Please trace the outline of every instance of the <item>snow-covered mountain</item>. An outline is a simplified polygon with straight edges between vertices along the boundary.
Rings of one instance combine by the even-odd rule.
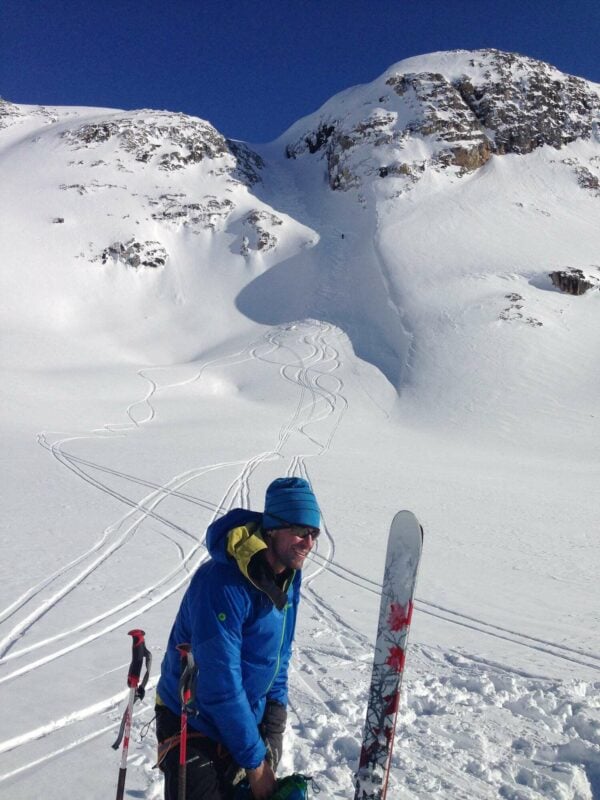
[[[158,661],[182,587],[203,556],[202,531],[213,515],[235,504],[260,506],[263,489],[276,474],[308,475],[323,505],[326,536],[305,577],[305,609],[292,680],[293,705],[285,767],[314,773],[329,797],[352,797],[351,772],[357,757],[386,527],[395,509],[409,506],[424,520],[427,538],[406,703],[394,765],[395,797],[593,798],[600,792],[600,721],[598,717],[597,529],[600,237],[600,87],[523,56],[486,50],[437,53],[400,61],[373,82],[343,91],[267,146],[227,140],[208,121],[164,111],[33,107],[0,101],[1,332],[4,369],[3,431],[7,493],[0,639],[0,682],[9,690],[0,784],[14,798],[34,797],[40,780],[62,798],[65,767],[89,797],[104,796],[116,770],[106,746],[118,717],[129,626],[145,627]],[[130,779],[143,797],[160,796],[149,743],[139,746]],[[19,697],[39,698],[25,716]]]

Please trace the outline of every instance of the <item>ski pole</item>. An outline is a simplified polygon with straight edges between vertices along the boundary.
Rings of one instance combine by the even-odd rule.
[[[128,753],[133,707],[136,699],[143,699],[151,665],[151,655],[145,645],[145,631],[138,629],[128,631],[128,635],[132,636],[132,659],[128,670],[127,684],[130,690],[127,705],[122,718],[118,736],[112,746],[116,751],[123,740],[122,755],[117,787],[116,800],[123,800],[126,774]],[[146,666],[146,673],[140,684],[140,673],[145,660]]]
[[[179,755],[178,790],[178,800],[185,800],[186,792],[187,733],[187,726],[188,714],[194,712],[191,706],[194,700],[195,690],[196,669],[190,643],[176,645],[181,657],[181,673],[179,685],[179,690],[181,702],[181,721]]]

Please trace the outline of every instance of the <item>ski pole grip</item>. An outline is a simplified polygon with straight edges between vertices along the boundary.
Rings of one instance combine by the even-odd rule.
[[[135,629],[128,632],[128,635],[132,636],[132,658],[128,673],[127,684],[129,688],[137,688],[146,650],[145,645],[145,632],[140,629]]]
[[[188,643],[177,644],[176,648],[180,655],[181,660],[180,663],[180,691],[187,681],[189,673],[189,668],[190,664],[189,661],[191,654],[191,645]]]
[[[177,644],[177,649],[181,657],[181,669],[179,687],[180,698],[183,706],[187,706],[194,699],[195,679],[196,669],[190,643]]]

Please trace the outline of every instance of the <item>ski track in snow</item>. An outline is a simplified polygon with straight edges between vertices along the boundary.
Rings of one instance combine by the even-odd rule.
[[[237,505],[249,505],[251,477],[260,466],[273,459],[290,458],[287,474],[298,474],[309,477],[305,459],[327,452],[347,404],[342,394],[343,382],[331,375],[340,365],[339,353],[330,340],[338,334],[330,326],[309,321],[292,327],[269,331],[264,338],[245,349],[226,358],[204,363],[192,378],[162,387],[143,369],[137,374],[149,384],[145,396],[127,407],[130,424],[108,424],[88,434],[61,435],[54,440],[48,432],[41,433],[37,440],[57,461],[95,489],[131,507],[118,521],[108,526],[93,545],[24,593],[0,612],[0,622],[4,623],[0,648],[0,682],[9,685],[19,677],[33,672],[41,676],[45,665],[87,645],[136,618],[184,586],[190,575],[206,557],[202,545],[191,532],[155,510],[166,497],[194,503],[212,512],[214,517]],[[206,465],[177,475],[164,484],[153,483],[70,453],[67,448],[75,441],[125,436],[129,431],[152,422],[156,417],[154,399],[161,388],[173,389],[199,380],[208,367],[224,368],[250,360],[278,366],[282,380],[299,390],[297,403],[291,416],[282,424],[274,447],[244,460]],[[151,519],[195,544],[187,552],[179,545],[179,563],[159,579],[131,597],[78,624],[18,648],[29,632],[39,628],[48,612],[55,609],[118,551],[128,547],[143,524]],[[0,775],[0,781],[4,781],[92,739],[107,730],[106,726],[73,739],[68,730],[74,725],[112,710],[113,723],[107,729],[117,726],[120,715],[113,698],[89,709],[79,709],[11,739],[0,742],[0,752],[17,751],[36,741],[47,740],[49,748],[59,734],[66,743],[31,762],[23,752],[23,764]],[[220,502],[216,504],[182,490],[208,472],[237,466],[242,468],[225,488]],[[138,501],[102,482],[99,473],[151,488],[150,493]],[[308,444],[306,450],[290,456],[283,451],[295,436]],[[6,672],[9,662],[18,662],[37,650],[44,654]],[[327,533],[328,557],[333,554],[333,540]],[[56,649],[57,643],[70,638],[70,643]],[[328,433],[321,441],[319,434],[324,425]],[[290,330],[294,331],[294,344],[289,346]],[[320,566],[313,572],[313,578],[326,567]]]
[[[415,605],[419,611],[439,618],[446,622],[469,628],[483,634],[503,639],[517,645],[538,650],[547,655],[582,665],[600,672],[600,654],[596,654],[580,648],[576,648],[517,631],[431,602],[417,596]],[[382,585],[331,560],[327,566],[329,572],[342,580],[379,596]],[[312,555],[319,561],[320,556],[318,552]]]
[[[100,553],[92,563],[10,631],[0,642],[0,663],[12,645],[33,623],[92,572],[110,555],[122,546],[135,530],[147,517],[151,517],[196,541],[195,535],[155,512],[154,508],[167,496],[184,497],[213,510],[226,510],[236,504],[247,505],[249,493],[249,476],[258,464],[273,457],[273,452],[257,454],[246,462],[225,462],[206,466],[177,476],[163,486],[157,485],[156,490],[137,503],[108,487],[84,472],[80,464],[94,465],[90,462],[64,453],[64,443],[87,437],[69,437],[50,445],[45,434],[39,436],[40,444],[50,449],[55,458],[84,480],[108,494],[132,506],[133,510],[115,524],[108,527],[98,541],[87,551],[36,586],[29,590],[0,614],[0,621],[8,618],[43,589],[93,554]],[[312,350],[304,366],[296,370],[291,378],[287,373],[288,365],[281,366],[280,372],[285,379],[301,386],[301,393],[293,417],[283,426],[274,453],[279,453],[296,427],[303,433],[305,425],[299,426],[297,421],[305,410],[305,392],[309,390],[311,397],[308,415],[312,422],[317,422],[326,417],[316,415],[317,391],[306,377],[309,362],[321,359],[320,351],[307,336],[303,338]],[[243,463],[243,470],[226,491],[224,502],[218,507],[192,498],[179,491],[181,487],[209,471],[232,466]],[[120,537],[114,537],[116,533],[136,512],[142,512]],[[257,347],[249,350],[251,358],[267,361],[267,354],[261,355]],[[150,398],[156,390],[156,384],[152,382],[154,388],[141,402],[150,406]],[[268,341],[274,351],[281,345],[269,334]],[[182,385],[199,379],[207,365],[203,365],[202,369],[193,379],[175,385]],[[335,409],[327,393],[323,391],[329,410]],[[146,416],[146,422],[154,418],[153,413]],[[317,375],[313,380],[316,387],[319,379]],[[113,474],[124,475],[113,470],[109,470]],[[219,362],[206,362],[210,365]],[[147,590],[155,589],[156,584]]]
[[[138,374],[148,385],[143,398],[128,405],[129,425],[108,424],[91,434],[63,435],[53,440],[49,433],[40,433],[39,442],[58,462],[93,487],[131,508],[105,529],[93,545],[21,595],[0,613],[5,630],[0,641],[0,682],[8,685],[29,672],[43,677],[43,666],[91,643],[138,617],[182,588],[207,554],[195,535],[156,510],[165,499],[194,504],[216,516],[235,506],[249,506],[252,477],[263,465],[276,459],[287,460],[286,474],[309,478],[307,459],[328,453],[348,405],[338,371],[342,359],[335,343],[340,333],[326,324],[307,321],[288,328],[272,329],[252,345],[227,357],[202,364],[192,378],[160,386],[161,368],[141,370]],[[591,800],[600,780],[600,684],[554,681],[524,674],[468,654],[443,654],[432,648],[413,645],[408,663],[390,785],[391,798],[508,798],[512,800]],[[290,674],[290,716],[282,772],[295,770],[312,774],[326,797],[352,798],[352,769],[358,759],[374,643],[354,627],[316,585],[322,577],[379,595],[380,584],[335,562],[335,538],[324,517],[323,531],[303,575],[304,612]],[[200,380],[208,368],[223,369],[250,360],[279,370],[282,381],[297,390],[297,401],[279,429],[274,446],[243,460],[199,466],[159,484],[68,452],[69,442],[119,436],[156,420],[155,401],[161,389],[175,389]],[[135,545],[135,535],[151,519],[173,536],[178,550],[177,563],[138,593],[73,626],[26,644],[27,633],[41,627],[46,616],[116,554]],[[0,774],[1,783],[52,760],[118,727],[125,691],[97,703],[71,711],[0,743],[0,753],[23,753],[19,764]],[[600,655],[504,627],[419,598],[416,611],[550,655],[600,670]],[[151,767],[154,762],[153,741],[142,742],[129,759],[146,777],[148,798],[161,796],[161,779]],[[189,485],[211,472],[235,469],[236,473],[223,487],[219,503],[191,492]],[[103,475],[150,490],[139,502],[102,481]],[[136,718],[148,722],[153,714],[150,698],[136,709]],[[28,747],[41,742],[46,746],[42,755],[28,756]],[[427,768],[433,757],[440,768],[433,776]],[[40,650],[40,657],[23,659]]]

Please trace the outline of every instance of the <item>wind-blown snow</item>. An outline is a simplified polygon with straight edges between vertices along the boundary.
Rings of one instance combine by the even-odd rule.
[[[103,797],[115,789],[119,758],[110,748],[124,707],[131,627],[142,627],[154,656],[154,685],[172,619],[189,576],[205,557],[204,530],[213,517],[239,505],[260,509],[265,487],[278,474],[309,477],[323,508],[324,533],[306,571],[292,672],[290,714],[282,770],[312,774],[324,797],[352,798],[367,694],[387,528],[398,508],[414,510],[426,532],[390,789],[391,798],[486,798],[584,800],[600,797],[600,661],[597,524],[599,355],[598,290],[571,297],[553,289],[549,272],[574,267],[600,279],[599,197],[579,183],[573,164],[599,169],[598,138],[493,157],[468,175],[428,167],[408,191],[404,178],[367,178],[360,146],[347,155],[362,183],[343,192],[330,189],[322,153],[285,158],[285,149],[326,118],[359,120],[365,102],[377,102],[386,78],[398,72],[441,72],[450,80],[461,76],[470,53],[422,56],[393,66],[379,81],[344,92],[267,147],[243,149],[200,120],[154,112],[2,106],[0,112],[1,324],[3,369],[4,528],[0,591],[0,676],[4,724],[0,742],[0,797],[27,798]],[[136,712],[126,789],[140,797],[159,798],[163,789],[154,754],[152,690]]]

